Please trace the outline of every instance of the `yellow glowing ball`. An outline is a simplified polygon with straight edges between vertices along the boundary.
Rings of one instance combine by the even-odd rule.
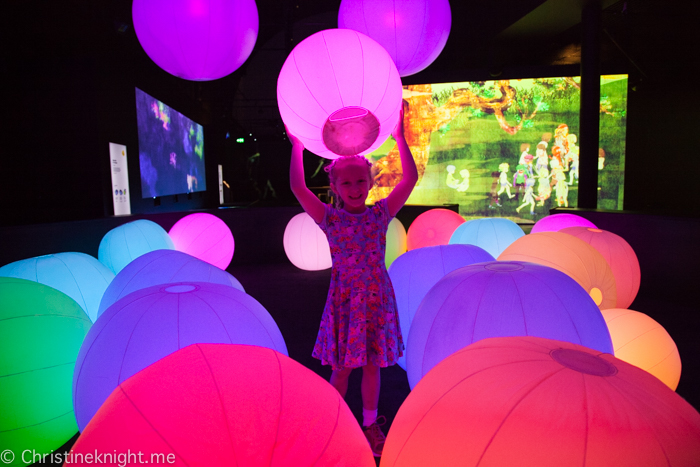
[[[406,230],[402,223],[396,218],[391,220],[388,226],[386,237],[386,242],[385,263],[387,270],[395,259],[407,251],[407,235]]]
[[[657,322],[646,314],[628,309],[613,308],[601,311],[607,324],[612,340],[615,356],[654,375],[673,390],[677,388],[681,373],[681,359],[675,343],[666,330]]]

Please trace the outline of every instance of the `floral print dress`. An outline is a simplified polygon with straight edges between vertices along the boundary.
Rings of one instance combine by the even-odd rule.
[[[353,214],[327,205],[323,221],[318,225],[325,233],[329,242],[333,264],[329,291],[318,335],[312,355],[334,369],[361,367],[369,363],[382,367],[393,365],[404,352],[394,291],[385,264],[386,233],[390,219],[385,199],[359,214]]]

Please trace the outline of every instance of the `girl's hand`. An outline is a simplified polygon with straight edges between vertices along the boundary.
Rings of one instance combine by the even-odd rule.
[[[404,115],[403,102],[400,111],[399,120],[395,128],[392,132],[392,136],[397,140],[404,137]]]
[[[300,146],[303,150],[304,146],[304,145],[302,141],[292,134],[289,130],[285,124],[285,131],[289,139],[293,146]]]

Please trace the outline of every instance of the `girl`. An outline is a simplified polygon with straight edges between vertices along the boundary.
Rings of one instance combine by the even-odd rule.
[[[403,173],[403,177],[386,199],[381,200],[371,207],[365,205],[372,184],[371,163],[362,155],[342,156],[334,161],[325,169],[329,174],[330,186],[336,197],[336,207],[324,204],[306,187],[303,168],[303,143],[287,132],[293,145],[290,172],[291,189],[304,209],[317,223],[326,234],[330,245],[333,264],[330,287],[313,355],[333,368],[330,382],[344,398],[352,369],[362,367],[363,429],[375,456],[381,456],[385,437],[377,422],[377,413],[380,385],[380,368],[394,365],[403,353],[403,344],[394,292],[385,265],[385,237],[388,224],[407,200],[418,179],[417,169],[404,136],[403,115],[402,110],[399,122],[392,134],[397,141]]]

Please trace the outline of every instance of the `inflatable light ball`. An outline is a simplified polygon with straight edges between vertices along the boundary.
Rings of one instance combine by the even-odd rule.
[[[425,247],[409,251],[397,258],[390,269],[389,273],[396,297],[402,335],[408,337],[413,318],[418,307],[425,296],[432,287],[447,274],[456,269],[476,263],[494,261],[493,257],[483,249],[473,245],[454,244]],[[406,356],[405,354],[397,360],[400,366],[406,370]]]
[[[597,228],[592,222],[578,215],[562,213],[563,214],[555,214],[544,217],[536,222],[529,233],[535,233],[549,231],[557,231],[569,227],[578,227]]]
[[[599,229],[580,227],[570,227],[560,230],[560,232],[575,236],[594,247],[607,261],[615,277],[617,296],[617,308],[628,308],[633,302],[639,290],[641,278],[641,273],[638,259],[633,249],[623,238],[611,232]]]
[[[224,270],[228,267],[233,257],[235,245],[234,239],[230,229],[225,222],[216,216],[206,213],[194,213],[186,216],[176,222],[168,233],[173,242],[175,250],[181,251]]]
[[[256,300],[243,292],[230,286],[199,282],[180,282],[146,288],[129,294],[112,305],[101,316],[87,335],[76,362],[73,383],[73,398],[76,419],[81,432],[100,406],[118,385],[142,369],[179,349],[195,343],[233,343],[268,347],[285,354],[287,350],[284,340],[273,318]]]
[[[60,291],[39,283],[22,279],[0,277],[0,445],[3,451],[8,449],[15,454],[14,461],[3,456],[2,461],[11,465],[25,465],[20,454],[27,450],[46,455],[66,443],[77,431],[71,398],[71,382],[74,364],[82,342],[92,323],[81,307],[72,299]]]
[[[255,0],[134,0],[132,4],[132,17],[135,31],[138,39],[145,52],[160,68],[173,75],[187,80],[202,81],[214,80],[229,75],[241,66],[252,52],[258,33],[258,14]]]
[[[109,231],[101,240],[98,251],[98,260],[117,275],[129,262],[144,254],[159,249],[174,249],[173,243],[167,232],[160,226],[154,222],[147,220],[137,220],[119,226]]]
[[[554,466],[695,466],[700,458],[700,414],[687,402],[651,375],[608,354],[570,343],[534,337],[509,337],[486,339],[466,347],[448,357],[432,369],[410,393],[398,411],[388,433],[380,466],[508,466],[531,467]]]
[[[407,235],[407,247],[409,251],[427,246],[448,245],[451,236],[458,227],[466,221],[457,213],[451,210],[440,208],[436,208],[424,212],[415,218],[409,227]]]
[[[321,31],[306,38],[295,47],[287,58],[279,74],[277,85],[277,100],[281,117],[289,131],[303,142],[306,149],[325,158],[334,159],[341,155],[367,154],[378,148],[389,136],[397,123],[402,103],[402,83],[391,57],[381,45],[363,34],[349,29],[331,29]]]
[[[0,268],[0,276],[7,277],[12,277],[34,281],[46,285],[66,294],[79,304],[93,323],[97,318],[100,302],[105,291],[115,277],[114,273],[92,256],[83,253],[73,252],[65,252],[26,259],[8,264]]]
[[[514,222],[505,218],[484,218],[470,220],[458,226],[450,238],[449,244],[468,244],[475,245],[484,249],[495,258],[499,256],[503,251],[507,247],[517,239],[525,235],[522,229]]]
[[[283,240],[284,249],[287,256],[291,263],[298,268],[304,270],[315,271],[327,269],[332,266],[332,261],[329,244],[326,235],[309,215],[305,212],[294,216],[288,223],[285,229]]]
[[[632,310],[618,308],[602,310],[603,317],[606,321],[611,337],[615,356],[626,362],[649,372],[675,391],[679,384],[682,366],[680,356],[676,344],[666,330],[657,322],[646,314]]]
[[[156,250],[138,257],[121,270],[105,291],[99,304],[98,317],[110,306],[128,294],[152,286],[178,282],[205,282],[230,286],[245,292],[244,288],[236,278],[227,272],[211,264],[176,250]]]
[[[387,270],[397,258],[407,251],[407,235],[406,230],[402,223],[397,218],[393,218],[390,222],[387,229],[386,240],[385,263]]]
[[[613,353],[612,342],[604,319],[592,299],[573,279],[555,269],[531,263],[513,261],[472,264],[453,271],[438,281],[428,292],[415,313],[407,339],[407,371],[409,383],[412,389],[423,376],[448,355],[470,344],[489,337],[534,336],[565,341],[586,346],[601,352]]]
[[[171,354],[120,383],[81,434],[72,450],[74,456],[96,452],[142,452],[147,460],[151,453],[172,454],[170,464],[213,466],[235,465],[260,466],[344,465],[362,467],[374,466],[375,462],[367,441],[351,411],[336,390],[322,378],[295,361],[270,349],[254,346],[214,344],[194,344]]]
[[[575,237],[564,233],[547,231],[527,235],[520,238],[507,247],[497,259],[501,261],[525,261],[539,264],[556,269],[568,275],[587,291],[600,309],[612,308],[616,307],[617,295],[615,278],[611,269],[604,257],[594,248],[586,242]]]
[[[391,2],[383,0],[343,0],[340,5],[338,20],[338,27],[356,30],[372,38],[384,47],[392,58],[401,77],[417,73],[426,68],[439,56],[447,41],[451,27],[451,12],[448,0],[395,0]]]

